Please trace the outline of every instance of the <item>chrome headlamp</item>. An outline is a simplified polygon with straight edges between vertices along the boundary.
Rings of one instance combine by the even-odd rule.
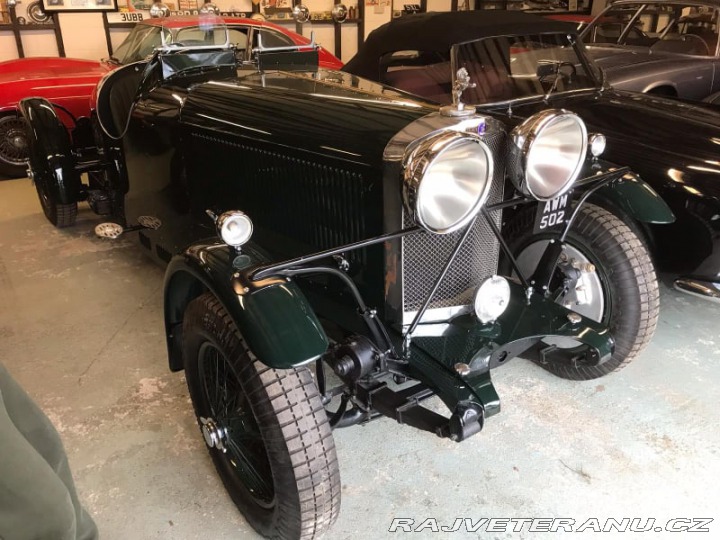
[[[404,196],[406,207],[420,226],[433,233],[446,234],[457,230],[465,225],[475,216],[487,199],[491,187],[493,175],[493,156],[487,145],[477,136],[465,133],[453,132],[446,132],[421,141],[407,158],[404,174]]]
[[[225,243],[235,248],[239,248],[250,240],[253,232],[253,224],[249,217],[241,211],[234,210],[222,213],[216,220],[216,226],[218,234]]]
[[[523,194],[541,201],[551,200],[563,194],[570,189],[577,178],[586,157],[588,142],[587,128],[581,118],[572,112],[559,109],[550,109],[538,113],[529,118],[511,132],[510,173],[514,185]]]

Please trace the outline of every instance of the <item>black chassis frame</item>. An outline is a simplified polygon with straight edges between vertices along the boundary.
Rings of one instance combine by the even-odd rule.
[[[332,428],[341,428],[371,421],[382,416],[393,418],[398,422],[459,442],[482,430],[486,416],[499,412],[499,399],[489,378],[489,370],[539,344],[541,336],[507,348],[501,346],[485,364],[460,375],[471,378],[479,376],[485,380],[486,401],[480,402],[470,399],[457,400],[454,405],[446,402],[452,413],[449,419],[420,405],[424,401],[439,394],[431,382],[421,380],[410,362],[412,335],[443,279],[466,240],[477,219],[486,219],[523,288],[528,304],[535,290],[543,291],[544,298],[551,298],[550,282],[559,262],[565,240],[583,204],[600,189],[618,182],[631,170],[627,166],[580,180],[579,185],[593,181],[577,200],[570,216],[557,236],[557,240],[549,243],[533,276],[525,276],[500,231],[490,216],[491,212],[537,203],[533,200],[520,196],[484,207],[466,227],[412,323],[404,332],[400,341],[393,340],[389,331],[373,309],[367,306],[354,282],[344,271],[345,266],[344,253],[423,231],[417,226],[347,245],[272,264],[260,266],[246,271],[243,280],[249,284],[277,277],[289,279],[304,275],[324,273],[341,280],[356,302],[358,312],[372,337],[353,336],[351,348],[342,339],[316,362],[316,379],[325,405],[340,396],[339,404],[335,410],[326,409]],[[542,358],[556,356],[578,365],[597,366],[611,358],[612,346],[609,350],[589,345],[584,354],[567,356],[561,349],[547,347],[538,351]],[[324,364],[328,364],[342,380],[341,384],[328,388]],[[411,381],[415,383],[398,390],[391,389],[387,382],[388,376],[398,385]],[[336,264],[312,264],[333,259]]]

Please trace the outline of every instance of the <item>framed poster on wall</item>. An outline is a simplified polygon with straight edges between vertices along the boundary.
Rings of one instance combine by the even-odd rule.
[[[109,11],[117,11],[117,0],[42,0],[44,12],[86,12]]]

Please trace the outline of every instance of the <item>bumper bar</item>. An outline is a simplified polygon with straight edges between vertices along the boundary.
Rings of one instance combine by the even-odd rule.
[[[677,278],[674,283],[674,288],[682,292],[710,300],[715,302],[720,303],[720,284],[715,282],[708,281],[690,278]]]

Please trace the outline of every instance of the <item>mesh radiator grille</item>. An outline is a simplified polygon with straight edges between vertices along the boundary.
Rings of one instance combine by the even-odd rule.
[[[476,289],[484,279],[494,274],[497,270],[500,248],[497,240],[486,220],[480,216],[445,277],[428,308],[433,309],[472,304],[472,297]],[[407,313],[419,310],[464,230],[445,235],[435,235],[427,233],[411,235],[403,238],[402,246],[403,296],[403,311]],[[501,132],[493,132],[483,139],[496,157],[493,182],[487,205],[501,201],[503,196],[505,164],[503,160],[504,152],[502,151],[505,134]],[[415,225],[411,217],[404,211],[403,220],[403,228]],[[495,212],[491,215],[499,229],[501,224],[501,212]]]

